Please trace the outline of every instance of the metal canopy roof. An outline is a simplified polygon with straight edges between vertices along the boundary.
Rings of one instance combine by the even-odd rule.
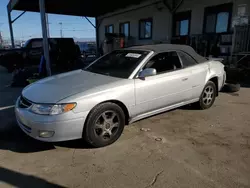
[[[46,4],[45,5],[46,9],[46,13],[59,14],[69,15],[80,16],[96,17],[116,10],[124,8],[130,5],[137,4],[145,0],[119,0],[121,1],[115,0],[80,0],[46,0]],[[15,10],[30,11],[35,12],[39,12],[39,0],[10,0],[9,4],[8,5],[8,11]]]

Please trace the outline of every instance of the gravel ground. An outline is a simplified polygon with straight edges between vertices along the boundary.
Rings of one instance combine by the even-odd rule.
[[[88,149],[82,141],[75,141],[53,144],[40,142],[32,139],[25,135],[16,125],[12,106],[22,89],[6,87],[10,80],[10,75],[0,68],[0,183],[0,187],[91,187],[148,188],[152,187],[157,188],[169,187],[173,188],[188,187],[212,187],[221,188],[250,187],[250,117],[249,113],[250,103],[250,88],[241,88],[240,92],[232,94],[222,92],[211,109],[202,111],[196,110],[188,106],[142,120],[126,127],[123,135],[117,142],[110,146],[99,149]]]

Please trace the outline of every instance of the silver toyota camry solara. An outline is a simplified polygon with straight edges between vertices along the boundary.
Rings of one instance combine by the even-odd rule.
[[[139,46],[116,50],[98,59],[83,70],[78,70],[48,77],[32,84],[23,89],[21,96],[17,100],[15,107],[16,118],[19,126],[25,133],[34,138],[42,141],[53,142],[70,140],[82,138],[94,147],[102,147],[110,144],[116,141],[121,135],[125,125],[141,119],[150,116],[175,108],[188,104],[195,103],[202,109],[210,108],[218,95],[219,90],[223,87],[226,77],[223,64],[215,60],[209,60],[197,54],[191,47],[182,45],[161,44],[157,45]]]

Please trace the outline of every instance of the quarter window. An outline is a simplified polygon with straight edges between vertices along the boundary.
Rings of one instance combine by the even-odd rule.
[[[180,57],[181,58],[183,67],[187,67],[192,66],[197,64],[197,62],[188,54],[184,52],[178,52],[178,54]]]
[[[158,75],[159,74],[167,72],[176,70],[182,68],[182,66],[179,58],[176,52],[166,52],[164,53],[160,53],[151,58],[147,64],[145,65],[144,69],[147,68],[152,68],[156,69]]]
[[[139,38],[142,39],[151,39],[152,37],[152,18],[148,18],[150,19],[144,19],[139,21]]]

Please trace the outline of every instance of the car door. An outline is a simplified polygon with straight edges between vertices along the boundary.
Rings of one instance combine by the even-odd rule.
[[[157,75],[148,77],[144,79],[136,78],[135,81],[135,88],[136,104],[137,114],[142,114],[147,112],[165,107],[170,106],[184,102],[190,98],[192,94],[191,91],[191,84],[189,78],[191,74],[191,70],[183,69],[180,61],[178,56],[176,52],[167,52],[158,54],[148,61],[148,63],[142,68],[153,68],[157,70]]]
[[[182,63],[182,64],[185,69],[189,69],[192,73],[189,77],[192,89],[192,99],[196,99],[199,98],[205,85],[206,78],[208,69],[208,67],[207,63],[198,63],[192,56],[187,53],[182,51],[178,51],[178,54]]]

